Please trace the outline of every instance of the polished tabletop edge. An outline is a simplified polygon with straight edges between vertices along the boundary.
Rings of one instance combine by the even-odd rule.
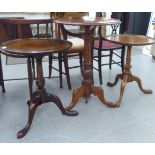
[[[57,18],[53,20],[53,22],[61,24],[72,25],[81,25],[85,26],[89,25],[92,26],[107,25],[117,24],[121,24],[121,21],[117,19],[113,18],[107,18],[109,19],[102,17],[93,17],[85,16],[83,17],[71,17]]]
[[[40,55],[44,56],[55,52],[61,52],[66,50],[70,48],[71,48],[72,44],[70,41],[61,40],[61,39],[43,38],[27,38],[23,39],[17,39],[9,41],[3,43],[0,48],[2,53],[7,54],[7,52],[10,56],[10,54],[15,55],[26,56],[24,57],[29,56]]]
[[[105,39],[112,42],[121,44],[122,45],[129,45],[134,46],[132,45],[137,46],[148,45],[155,44],[155,39],[147,36],[134,34],[119,34],[115,35],[110,35],[105,37]]]

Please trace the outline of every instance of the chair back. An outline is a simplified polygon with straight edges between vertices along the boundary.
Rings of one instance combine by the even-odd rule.
[[[4,24],[3,22],[5,18],[5,20],[8,19],[24,19],[24,17],[0,17],[0,28],[1,32],[0,30],[1,36],[0,35],[1,38],[0,43],[2,43],[8,40],[11,40],[17,38],[16,33],[16,26],[8,24]]]
[[[112,17],[113,18],[120,19],[122,23],[121,22],[120,29],[119,33],[126,33],[128,31],[130,16],[130,12],[112,12],[111,18]]]
[[[112,34],[116,34],[117,32],[118,27],[120,27],[119,29],[119,33],[126,33],[128,31],[130,16],[130,12],[112,12],[111,17],[112,18],[119,19],[122,23],[119,25],[111,25],[112,30],[111,32]],[[105,33],[106,29],[103,34],[102,30],[103,32],[102,27],[105,29],[105,26],[99,26],[98,31],[98,35],[101,36],[101,34],[106,35]],[[103,17],[103,13],[101,12],[96,12],[96,16],[99,17]]]
[[[20,38],[24,38],[41,37],[50,37],[51,35],[51,29],[52,19],[5,19],[1,20],[1,22],[3,25],[7,34],[8,38],[8,40]]]
[[[79,33],[83,31],[82,27],[77,28],[79,26],[71,26],[69,27],[76,27],[76,29],[74,28],[74,32],[72,33],[70,33],[69,32],[70,31],[64,31],[66,30],[66,29],[64,25],[62,24],[55,24],[55,34],[56,38],[61,38],[62,35],[63,39],[67,39],[69,37],[67,36],[79,37],[81,36],[77,33]],[[82,17],[90,14],[87,12],[51,12],[51,16],[52,18],[56,18],[71,17]],[[72,31],[71,29],[70,32],[73,32]]]

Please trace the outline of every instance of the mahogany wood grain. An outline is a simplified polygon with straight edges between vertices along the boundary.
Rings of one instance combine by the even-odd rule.
[[[48,93],[45,88],[45,80],[43,76],[42,59],[43,57],[53,53],[55,52],[59,53],[68,49],[72,46],[71,42],[58,39],[47,39],[49,38],[44,39],[34,38],[36,39],[29,38],[31,39],[18,39],[6,42],[2,44],[1,49],[1,50],[3,54],[15,57],[19,57],[28,58],[27,61],[28,76],[29,88],[30,98],[27,102],[29,107],[28,110],[28,120],[26,125],[23,129],[18,132],[17,137],[17,138],[21,138],[24,137],[29,130],[31,126],[35,112],[38,106],[39,106],[45,103],[52,102],[56,104],[63,114],[70,116],[76,116],[78,113],[75,111],[69,111],[64,108],[61,101],[58,96]],[[36,91],[33,91],[33,85],[32,62],[32,58],[36,59],[37,71],[37,76],[36,83],[37,87],[38,87]]]
[[[26,57],[32,56],[44,56],[52,53],[61,52],[68,49],[72,46],[72,43],[70,42],[66,42],[62,40],[58,39],[42,38],[37,39],[35,38],[26,38],[24,39],[18,39],[10,41],[3,43],[1,49],[2,49],[2,53],[6,52],[12,54],[16,54],[22,56],[22,55]]]

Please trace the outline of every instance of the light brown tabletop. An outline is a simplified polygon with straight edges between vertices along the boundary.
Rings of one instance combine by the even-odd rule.
[[[118,43],[122,45],[130,45],[134,46],[132,45],[137,46],[146,45],[153,44],[155,43],[155,39],[153,38],[152,38],[145,36],[141,35],[129,34],[120,34],[116,35],[111,35],[106,37],[106,39],[115,43]]]
[[[121,22],[120,20],[111,18],[107,19],[102,17],[91,17],[86,16],[82,17],[67,17],[54,19],[55,24],[56,23],[70,25],[83,25],[87,26],[86,25],[92,26],[107,25],[120,24]]]

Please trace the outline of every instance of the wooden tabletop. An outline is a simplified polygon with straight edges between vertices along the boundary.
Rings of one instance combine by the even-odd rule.
[[[93,17],[85,16],[83,17],[67,17],[54,19],[54,22],[57,23],[69,25],[80,25],[78,26],[83,25],[97,26],[102,25],[107,25],[120,24],[121,22],[120,20],[116,19],[111,19],[113,18],[108,19],[101,17]]]
[[[145,36],[141,35],[129,34],[121,34],[117,35],[111,35],[106,37],[106,39],[115,43],[118,43],[122,45],[132,45],[136,46],[147,45],[153,44],[155,43],[155,39],[153,38],[152,38]]]
[[[9,41],[2,44],[1,46],[2,54],[4,51],[6,55],[6,53],[13,54],[27,56],[43,55],[44,56],[49,54],[53,52],[60,52],[69,49],[72,45],[72,43],[68,41],[57,39],[53,39],[43,38],[39,39],[35,38],[29,38],[27,39],[18,39]]]

